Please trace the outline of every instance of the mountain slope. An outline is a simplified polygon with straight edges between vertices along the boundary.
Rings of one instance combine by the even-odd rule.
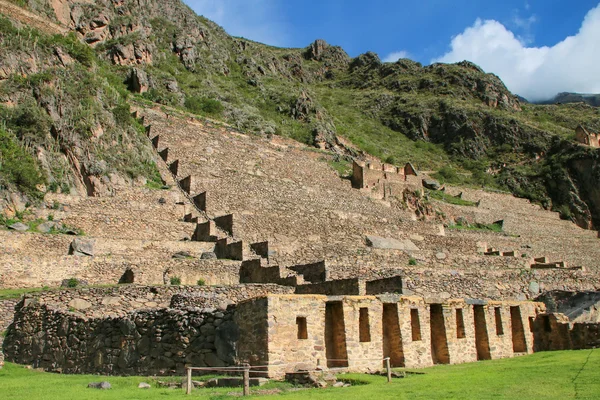
[[[383,64],[373,52],[351,59],[343,50],[319,40],[304,49],[275,48],[228,35],[222,28],[199,16],[178,0],[98,1],[94,2],[29,0],[16,2],[73,32],[69,37],[50,37],[27,28],[19,30],[3,19],[1,43],[0,100],[8,131],[37,158],[51,188],[77,188],[91,193],[110,191],[111,179],[158,178],[146,145],[140,138],[140,129],[128,115],[129,88],[137,102],[146,100],[223,120],[244,131],[268,135],[282,135],[338,153],[341,161],[363,157],[362,151],[392,163],[413,162],[420,168],[440,171],[438,177],[451,183],[489,186],[504,189],[561,211],[563,216],[589,228],[594,220],[600,223],[600,204],[593,188],[597,185],[597,150],[581,148],[573,142],[575,127],[580,123],[593,124],[598,118],[598,109],[580,105],[526,105],[508,91],[499,78],[466,61],[453,65],[436,64],[424,67],[408,59]],[[33,133],[22,132],[18,119],[24,108],[34,127]]]

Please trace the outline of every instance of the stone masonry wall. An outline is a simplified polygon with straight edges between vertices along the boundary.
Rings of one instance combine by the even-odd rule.
[[[4,354],[2,350],[4,335],[9,325],[13,322],[15,309],[16,306],[20,300],[16,299],[11,299],[7,300],[0,300],[0,366],[4,359]]]
[[[171,271],[166,275],[180,277],[183,284],[193,285],[200,279],[211,285],[239,283],[239,262],[224,260],[177,259],[169,258],[161,260],[141,256],[135,257],[123,257],[107,255],[103,256],[85,257],[70,255],[52,257],[34,256],[6,257],[0,255],[0,286],[8,288],[21,288],[47,286],[52,287],[59,286],[63,279],[75,278],[84,280],[91,284],[116,284],[127,269],[132,269],[134,273],[134,283],[145,284],[163,284],[166,270]]]
[[[272,293],[283,293],[290,289],[280,287],[276,285],[244,285],[222,286],[154,286],[123,285],[115,287],[87,288],[69,289],[44,292],[40,294],[25,296],[56,310],[77,312],[78,315],[87,317],[118,316],[123,316],[134,310],[164,308],[170,307],[182,309],[189,308],[225,308],[229,305],[255,297],[262,296]]]
[[[240,333],[232,320],[233,310],[186,310],[164,309],[134,311],[120,318],[87,318],[68,312],[55,310],[45,305],[25,301],[24,306],[17,312],[4,343],[4,350],[8,361],[31,365],[49,371],[67,373],[98,373],[108,375],[163,375],[184,374],[186,365],[218,367],[235,364],[235,345]]]
[[[429,366],[440,363],[461,363],[487,359],[512,357],[517,353],[529,353],[533,351],[533,334],[529,328],[529,318],[533,318],[545,308],[542,303],[522,302],[467,302],[463,300],[426,300],[422,298],[395,295],[331,297],[314,295],[294,296],[269,296],[268,326],[269,348],[268,356],[269,374],[277,376],[300,366],[312,368],[329,365],[347,367],[353,371],[379,370],[383,365],[383,357],[392,357],[393,366],[412,368]],[[482,307],[485,320],[485,339],[488,349],[488,355],[477,357],[474,309],[477,305]],[[333,303],[340,303],[343,313],[334,317],[326,309]],[[328,327],[338,325],[335,342],[329,339]],[[306,337],[300,334],[299,318],[308,331]],[[511,318],[511,307],[519,310],[519,317]],[[462,312],[462,323],[460,327],[457,319],[458,309]],[[514,344],[522,338],[522,348]],[[332,351],[331,346],[345,349]],[[340,363],[336,358],[347,359]],[[368,335],[363,334],[366,328]]]

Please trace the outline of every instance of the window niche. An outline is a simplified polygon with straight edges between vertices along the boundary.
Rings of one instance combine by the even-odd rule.
[[[308,339],[307,325],[307,321],[306,317],[298,317],[296,318],[297,330],[297,339],[302,340]]]
[[[466,336],[465,326],[464,322],[463,309],[456,309],[456,326],[457,338],[460,339],[465,338]]]
[[[411,309],[410,313],[411,317],[411,325],[412,337],[412,341],[420,341],[422,340],[421,335],[421,329],[419,313],[418,309]]]
[[[502,321],[501,308],[499,307],[495,307],[494,310],[495,319],[496,331],[497,336],[500,336],[504,334]]]
[[[359,313],[359,338],[360,342],[370,342],[371,340],[370,329],[369,312],[368,308],[360,308]]]

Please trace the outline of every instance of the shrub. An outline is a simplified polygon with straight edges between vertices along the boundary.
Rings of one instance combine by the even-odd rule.
[[[204,279],[200,278],[199,280],[198,278],[197,285],[200,286],[204,286],[206,285],[206,281]]]
[[[414,258],[410,258],[408,262],[409,265],[413,266],[417,265],[417,260]]]
[[[460,179],[458,175],[456,170],[453,167],[449,166],[445,166],[440,169],[436,175],[436,177],[444,182],[452,183],[456,183],[460,181]]]
[[[170,284],[173,285],[181,285],[181,278],[176,276],[174,276],[170,278]]]
[[[222,104],[219,100],[196,96],[192,96],[185,99],[185,107],[190,111],[194,113],[201,114],[208,114],[217,116],[222,114],[224,108]]]
[[[0,186],[16,185],[18,189],[27,194],[39,196],[40,194],[35,186],[45,183],[46,179],[34,158],[19,145],[13,135],[0,130]]]
[[[79,283],[78,279],[74,278],[70,278],[67,282],[67,287],[72,288],[78,287]]]

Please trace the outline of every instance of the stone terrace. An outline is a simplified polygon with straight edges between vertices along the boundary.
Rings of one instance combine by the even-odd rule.
[[[532,256],[547,256],[553,261],[566,261],[571,265],[582,265],[593,269],[595,256],[591,257],[578,250],[580,241],[586,247],[596,242],[595,232],[585,232],[551,213],[508,195],[465,190],[465,198],[483,201],[480,207],[454,207],[440,202],[440,206],[449,216],[464,216],[478,222],[491,222],[504,219],[507,233],[479,232],[448,230],[441,235],[438,225],[417,221],[411,212],[392,208],[384,202],[373,200],[352,189],[349,181],[340,179],[324,160],[322,153],[279,137],[270,139],[244,135],[210,123],[166,117],[160,110],[145,110],[145,123],[151,126],[150,138],[158,138],[158,150],[168,149],[168,163],[178,160],[178,179],[192,175],[191,194],[207,192],[207,214],[214,216],[232,213],[234,217],[234,235],[248,243],[268,240],[272,263],[284,266],[326,260],[332,279],[369,276],[378,277],[419,271],[427,268],[450,277],[453,273],[470,274],[486,271],[519,271],[530,266]],[[365,235],[412,241],[419,249],[410,251],[370,248],[365,243]],[[485,245],[505,250],[515,250],[514,257],[495,257],[483,255]],[[521,221],[530,221],[540,225],[540,229],[531,229]],[[418,268],[407,268],[410,256],[417,260]],[[579,278],[592,286],[596,285],[583,272]]]
[[[525,199],[520,199],[505,194],[485,192],[481,190],[449,188],[447,193],[454,194],[463,191],[463,199],[473,201],[481,201],[480,207],[461,207],[438,203],[448,215],[457,217],[462,216],[472,221],[484,223],[491,223],[498,220],[504,220],[504,230],[508,235],[479,232],[463,232],[463,236],[471,236],[491,247],[506,251],[515,250],[521,254],[527,254],[527,261],[534,257],[547,257],[549,261],[566,261],[569,266],[582,266],[591,271],[598,272],[600,253],[599,241],[596,231],[585,230],[570,222],[560,219],[558,213],[547,211]]]

